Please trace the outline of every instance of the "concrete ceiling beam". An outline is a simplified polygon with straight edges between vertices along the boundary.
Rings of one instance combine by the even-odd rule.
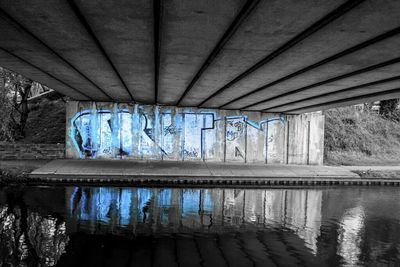
[[[109,58],[117,70],[125,84],[137,102],[141,103],[150,104],[154,103],[154,57],[153,40],[154,36],[153,17],[153,1],[145,0],[117,0],[113,1],[95,0],[88,1],[82,0],[75,0],[74,2],[77,6],[89,25],[98,40],[106,52]],[[119,83],[113,83],[115,87]]]
[[[231,105],[231,107],[257,108],[260,107],[264,109],[290,102],[302,96],[307,97],[311,91],[316,92],[314,88],[319,87],[323,84],[330,83],[337,80],[360,74],[358,71],[371,73],[370,75],[379,76],[374,74],[373,70],[382,67],[381,63],[386,66],[384,62],[390,62],[391,59],[400,57],[400,50],[394,49],[400,45],[400,33],[382,41],[374,44],[335,60],[294,78],[268,88],[249,97],[241,99],[236,105]],[[381,77],[375,77],[378,79]]]
[[[277,1],[243,0],[209,1],[149,0],[66,0],[33,0],[28,3],[22,0],[0,0],[0,37],[0,64],[46,84],[51,83],[60,87],[55,89],[78,100],[108,101],[215,108],[281,112],[337,101],[347,93],[350,99],[368,93],[379,96],[397,86],[397,81],[386,80],[398,76],[400,69],[400,2],[396,0],[328,0],[324,1],[306,0],[281,0]]]
[[[18,73],[32,80],[37,81],[41,81],[42,84],[50,88],[57,88],[57,91],[62,94],[78,100],[93,100],[90,96],[79,90],[71,87],[67,84],[48,73],[26,61],[1,48],[0,49],[0,58],[1,66],[7,69]]]
[[[196,73],[183,93],[180,97],[176,104],[178,106],[182,101],[189,91],[193,88],[194,84],[198,81],[201,76],[212,63],[214,60],[222,50],[224,46],[230,39],[235,33],[244,21],[251,13],[260,1],[261,0],[248,0],[242,8],[238,15],[235,18],[216,45],[205,61],[200,68]]]
[[[207,58],[212,52],[241,9],[246,0],[208,1],[187,1],[174,0],[170,1],[164,1],[164,8],[161,55],[159,102],[160,104],[175,105],[186,89],[195,75],[202,67]],[[180,104],[185,105],[188,98],[186,97]]]
[[[275,97],[269,97],[266,99],[262,99],[259,101],[241,108],[244,109],[251,109],[256,110],[261,108],[263,110],[268,108],[272,105],[276,105],[282,103],[286,103],[294,100],[288,97],[293,96],[296,98],[300,97],[304,97],[304,93],[311,89],[318,88],[317,92],[321,90],[322,86],[351,77],[356,77],[361,74],[368,73],[372,78],[372,75],[379,78],[379,72],[374,75],[374,71],[388,66],[396,64],[400,62],[400,50],[399,52],[399,57],[382,62],[359,69],[346,73],[318,82],[293,90],[288,91],[281,94]],[[341,67],[339,64],[338,68],[340,72],[346,71],[348,69]],[[348,65],[352,69],[357,66]],[[278,102],[279,98],[282,102]],[[332,76],[332,73],[327,74]],[[308,80],[305,81],[307,84]]]
[[[346,98],[334,101],[327,102],[306,107],[298,109],[288,110],[284,113],[291,114],[298,114],[311,112],[329,109],[333,108],[353,105],[361,103],[364,103],[376,101],[377,99],[381,100],[385,100],[397,98],[400,98],[400,90],[399,88],[386,91],[369,94],[348,98]]]
[[[294,46],[316,32],[324,27],[355,7],[363,2],[365,0],[351,0],[346,2],[322,18],[320,19],[290,40],[271,53],[266,56],[236,77],[221,88],[216,91],[212,94],[204,99],[198,106],[202,106],[215,96],[221,93],[247,76],[251,74],[261,67],[268,63]]]
[[[132,102],[130,101],[136,102],[132,92],[128,88],[124,80],[121,76],[108,54],[94,32],[86,19],[74,1],[75,0],[67,0],[67,2],[71,8],[74,14],[78,19],[80,23],[88,34],[91,39],[102,56],[111,68],[107,73],[109,75],[116,75],[116,78],[113,79],[113,83],[117,83],[117,85],[120,92],[122,87],[130,97],[128,98],[125,96],[118,97],[123,101]],[[112,84],[108,84],[108,86],[112,86]],[[55,3],[50,3],[53,5]]]
[[[82,76],[111,100],[115,100],[120,96],[110,82],[109,68],[102,58],[100,53],[96,50],[87,33],[64,1],[58,3],[39,0],[30,1],[29,5],[22,1],[17,0],[12,3],[9,0],[0,2],[1,7],[7,15],[11,17],[28,32],[40,41],[67,64]]]
[[[262,59],[288,42],[305,29],[345,2],[346,0],[317,2],[309,0],[300,1],[292,0],[284,0],[280,1],[261,1],[236,32],[224,46],[222,50],[212,64],[207,69],[193,87],[182,102],[181,106],[196,106],[206,98],[254,65]],[[228,99],[233,96],[229,95],[230,90],[226,90],[222,95]]]
[[[400,27],[396,27],[396,28],[385,33],[368,40],[360,44],[354,46],[322,60],[297,71],[281,78],[272,82],[262,86],[254,90],[239,97],[235,98],[228,102],[218,107],[220,108],[227,107],[235,102],[239,101],[239,100],[276,85],[300,75],[326,64],[345,56],[358,51],[364,48],[377,43],[394,36],[400,33]]]
[[[400,88],[400,76],[396,76],[391,78],[381,80],[344,89],[311,97],[301,100],[292,102],[288,104],[276,107],[269,109],[263,111],[268,112],[283,112],[288,109],[292,110],[323,103],[342,99],[346,97],[353,97],[363,95],[367,93],[373,93],[390,90],[396,88]]]
[[[400,18],[398,14],[400,10],[400,2],[387,0],[382,1],[376,0],[367,0],[328,25],[322,30],[315,33],[258,70],[211,100],[206,104],[214,107],[234,109],[242,108],[270,96],[274,96],[286,90],[294,90],[307,84],[303,84],[308,78],[310,83],[329,78],[325,65],[336,62],[341,58],[373,44],[384,41],[397,34],[400,23]],[[341,64],[352,66],[353,62],[348,61]],[[338,70],[333,69],[331,77],[335,74],[339,75]],[[361,63],[357,61],[354,65]],[[328,66],[335,66],[334,63]]]
[[[0,47],[10,52],[33,65],[48,73],[67,84],[73,88],[80,88],[86,90],[88,95],[93,95],[105,101],[109,101],[113,99],[97,86],[65,59],[50,47],[40,38],[31,32],[7,13],[0,8],[0,23],[3,27],[0,27],[0,35],[7,37],[5,38],[0,38]],[[24,72],[24,70],[20,70],[19,72]]]
[[[154,103],[158,103],[159,79],[160,64],[161,50],[162,33],[163,15],[163,1],[161,0],[153,0],[153,14],[154,40],[153,44],[154,50]]]

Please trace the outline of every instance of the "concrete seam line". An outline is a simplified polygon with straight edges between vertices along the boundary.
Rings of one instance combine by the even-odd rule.
[[[290,40],[280,47],[262,59],[245,71],[226,84],[197,105],[198,107],[202,106],[212,98],[221,93],[234,84],[241,80],[245,77],[252,73],[259,68],[272,60],[311,35],[341,16],[366,0],[349,0],[325,16],[314,23],[303,31],[298,34]]]
[[[238,14],[225,32],[203,64],[194,76],[189,84],[177,102],[176,104],[178,107],[184,98],[201,76],[212,63],[222,50],[225,45],[231,38],[235,34],[237,30],[246,19],[249,16],[260,1],[261,0],[248,0],[243,6],[241,10],[240,10]]]
[[[309,106],[304,107],[286,111],[284,112],[298,112],[304,110],[326,106],[326,105],[337,104],[341,103],[345,101],[351,101],[364,98],[380,96],[384,96],[388,94],[399,93],[400,93],[400,88],[395,88],[397,89],[392,89],[380,92],[369,94],[362,95],[354,97],[337,100]]]
[[[390,82],[398,80],[400,80],[400,76],[395,76],[393,77],[372,82],[346,88],[336,91],[323,94],[321,94],[310,97],[279,105],[262,110],[266,112],[276,109],[277,108],[278,108],[303,102],[319,98],[337,94],[338,93],[342,93],[344,92],[362,88],[376,85],[380,84],[384,84]]]
[[[99,90],[99,91],[112,100],[115,100],[110,96],[96,84],[79,70],[68,61],[49,46],[43,41],[31,32],[12,17],[3,10],[0,7],[0,13],[11,21],[16,25],[22,30],[39,42],[39,43],[45,47],[52,53],[57,57],[59,58],[85,79]],[[69,86],[69,87],[73,88],[70,86]]]
[[[254,106],[261,104],[267,101],[270,101],[276,98],[290,95],[294,93],[298,93],[309,89],[332,82],[336,81],[353,76],[364,73],[383,67],[390,65],[392,65],[400,62],[400,57],[392,59],[373,65],[348,73],[331,78],[326,80],[309,85],[303,87],[295,90],[284,93],[276,97],[272,97],[267,99],[267,100],[264,99],[253,104],[243,107],[243,109],[247,109]]]
[[[7,50],[1,47],[0,48],[0,49],[14,57],[23,62],[45,74],[59,82],[70,88],[74,91],[82,95],[90,100],[94,100],[88,95],[75,88],[61,80],[49,73],[43,70],[39,67],[31,63]],[[47,87],[51,88],[50,86]],[[35,79],[30,79],[33,80]]]
[[[163,16],[164,8],[163,4],[163,0],[153,0],[153,34],[154,64],[154,103],[157,104],[158,100],[159,87],[158,89],[160,74],[160,68],[161,48],[162,30]]]
[[[274,81],[264,85],[243,95],[232,100],[219,107],[222,108],[227,106],[243,98],[251,95],[267,88],[273,86],[314,69],[337,59],[355,52],[359,50],[369,46],[377,43],[400,33],[400,27],[391,30],[385,33],[368,40],[331,56],[311,65],[297,71]],[[263,99],[267,101],[275,99],[276,98]]]
[[[121,82],[124,88],[127,92],[131,98],[133,102],[136,102],[132,93],[131,93],[122,77],[113,63],[111,59],[105,50],[103,46],[97,37],[86,19],[75,2],[73,1],[75,0],[67,0],[67,2],[71,8],[75,15],[81,23],[101,52]],[[117,102],[115,99],[110,96],[112,100]]]

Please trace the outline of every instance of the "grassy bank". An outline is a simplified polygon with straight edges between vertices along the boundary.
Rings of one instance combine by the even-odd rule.
[[[25,130],[26,136],[14,142],[21,143],[48,144],[65,143],[65,103],[60,99],[58,100],[45,100],[30,106],[31,109]],[[50,160],[0,160],[0,186],[2,183],[17,182],[24,182],[30,172],[42,166]]]
[[[333,109],[325,112],[325,164],[332,165],[400,165],[400,123],[382,117],[374,112],[366,110],[359,110],[354,107],[346,107],[344,108]]]
[[[17,142],[26,143],[44,144],[48,144],[65,143],[65,109],[66,111],[65,103],[61,100],[45,100],[33,105],[29,108],[31,109],[25,130],[26,135],[23,139],[17,140]]]
[[[370,170],[366,171],[352,171],[357,174],[362,178],[384,178],[391,179],[393,178],[400,179],[400,171],[375,171]]]

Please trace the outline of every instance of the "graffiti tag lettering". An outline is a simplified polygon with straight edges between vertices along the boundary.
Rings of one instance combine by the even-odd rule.
[[[209,112],[185,112],[172,114],[168,110],[161,114],[157,108],[148,111],[139,105],[132,111],[115,108],[109,110],[103,109],[97,110],[93,109],[83,110],[77,113],[71,118],[69,132],[69,142],[80,158],[114,157],[121,156],[159,157],[163,156],[184,157],[200,159],[206,156],[205,149],[209,149],[215,142],[219,142],[218,135],[211,133],[223,130],[217,121],[226,121],[225,141],[234,142],[226,146],[232,148],[228,151],[232,158],[243,158],[246,153],[246,143],[243,141],[247,134],[247,124],[259,131],[263,131],[262,124],[275,120],[281,120],[281,118],[261,121],[259,123],[248,120],[246,116],[215,118],[215,113]]]
[[[195,150],[190,150],[184,149],[184,155],[185,157],[196,158],[198,157],[198,152]]]

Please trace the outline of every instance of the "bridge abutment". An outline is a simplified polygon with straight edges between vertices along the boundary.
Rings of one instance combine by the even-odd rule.
[[[67,158],[78,159],[124,159],[147,160],[192,161],[229,162],[287,164],[306,164],[321,165],[323,161],[324,123],[324,116],[319,112],[296,115],[283,115],[272,113],[250,112],[231,110],[225,110],[132,104],[105,102],[72,101],[67,104],[66,151]]]

